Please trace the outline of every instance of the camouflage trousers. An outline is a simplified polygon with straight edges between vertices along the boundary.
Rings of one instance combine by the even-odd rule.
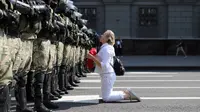
[[[0,111],[3,112],[10,112],[10,103],[11,99],[10,90],[10,86],[9,86],[12,80],[13,80],[12,67],[12,62],[10,52],[11,54],[11,50],[9,46],[9,43],[7,35],[5,35],[3,30],[0,29]]]
[[[62,64],[62,65],[67,66],[71,66],[71,63],[73,59],[73,50],[71,45],[64,45],[63,57]]]
[[[61,66],[63,59],[63,58],[64,52],[63,54],[64,50],[64,44],[61,42],[57,42],[56,49],[56,66]]]
[[[24,33],[23,33],[20,38],[21,38],[21,47],[22,45],[21,49],[20,49],[18,54],[20,59],[21,59],[20,65],[18,71],[18,73],[26,74],[27,73],[31,70],[34,71],[33,67],[32,69],[31,66],[32,62],[33,58],[32,59],[33,55],[33,43],[34,41],[37,37],[38,36],[34,34]]]
[[[43,72],[47,71],[47,70],[49,66],[50,50],[51,46],[51,42],[48,40],[40,39],[38,39],[34,41],[33,53],[33,57],[32,68],[37,72]]]
[[[48,62],[48,67],[47,71],[48,73],[52,72],[53,69],[56,65],[56,44],[52,44],[50,45],[49,56],[50,56],[48,61],[49,63]]]
[[[10,56],[11,50],[9,47],[9,43],[8,38],[1,29],[0,32],[0,85],[8,85],[12,80],[13,78],[12,69],[11,54]]]
[[[79,46],[77,47],[76,48],[76,52],[74,52],[75,59],[74,62],[76,66],[80,61],[81,55],[81,47]]]
[[[86,52],[84,48],[81,48],[81,52],[80,55],[81,53],[80,58],[81,63],[83,63],[85,58],[86,58],[85,53]]]

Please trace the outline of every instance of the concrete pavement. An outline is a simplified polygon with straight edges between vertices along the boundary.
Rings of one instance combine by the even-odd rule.
[[[100,87],[99,76],[94,74],[88,74],[88,77],[81,80],[82,81],[81,86],[76,88],[74,91],[70,91],[70,95],[65,96],[64,98],[57,102],[60,104],[61,108],[55,112],[58,112],[99,112],[156,112],[200,112],[200,72],[141,72],[127,72],[125,76],[117,77],[117,80],[114,86],[114,90],[122,90],[128,87],[135,91],[137,95],[141,97],[142,102],[132,102],[126,101],[123,103],[120,102],[116,103],[105,103],[99,102],[100,96],[99,97],[100,91]],[[73,97],[71,97],[76,95],[77,99]]]
[[[100,77],[96,74],[88,74],[88,78],[82,78],[80,86],[75,88],[73,91],[69,91],[69,95],[65,95],[61,100],[56,101],[60,107],[57,111],[56,109],[55,112],[200,112],[200,72],[180,72],[178,71],[170,72],[164,71],[166,72],[126,72],[125,76],[117,77],[117,80],[114,86],[114,90],[123,90],[126,88],[131,88],[137,95],[141,97],[142,102],[134,102],[126,101],[111,103],[102,103],[100,99],[101,99],[100,92],[101,94],[100,85]],[[28,104],[31,105],[33,104]]]

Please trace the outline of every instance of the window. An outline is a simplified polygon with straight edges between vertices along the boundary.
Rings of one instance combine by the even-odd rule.
[[[96,16],[97,12],[96,14],[96,8],[79,8],[79,12],[83,14],[82,18],[88,20],[87,25],[88,28],[91,28],[96,30],[96,24],[97,16],[96,18],[97,14]]]
[[[148,26],[146,27],[151,26],[156,26],[158,21],[157,14],[157,8],[150,8],[144,7],[146,8],[139,8],[139,25],[142,26]]]

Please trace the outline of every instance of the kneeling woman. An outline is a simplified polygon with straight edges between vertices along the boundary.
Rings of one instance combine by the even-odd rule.
[[[114,33],[110,30],[108,30],[102,35],[101,36],[100,41],[102,44],[100,50],[96,56],[94,56],[89,53],[88,54],[87,58],[92,59],[96,64],[96,71],[100,74],[101,78],[101,88],[103,101],[108,102],[123,100],[135,100],[140,101],[140,98],[135,95],[130,89],[127,89],[123,91],[113,91],[113,86],[116,79],[116,75],[112,66],[111,67],[111,63],[113,66],[113,56],[115,56],[115,51],[113,46],[115,43],[115,37]]]

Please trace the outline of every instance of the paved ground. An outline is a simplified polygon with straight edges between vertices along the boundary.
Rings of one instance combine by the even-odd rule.
[[[185,56],[124,56],[119,58],[123,61],[124,66],[129,67],[158,67],[156,68],[161,67],[200,67],[200,61],[199,63],[200,57],[200,56],[189,56],[186,58],[183,57]]]
[[[72,91],[70,91],[70,94],[65,96],[57,102],[60,107],[57,111],[56,109],[55,112],[200,112],[200,72],[177,72],[179,71],[171,72],[167,71],[165,72],[127,72],[125,76],[121,77],[117,77],[117,81],[116,81],[114,90],[122,90],[126,88],[130,88],[136,92],[141,98],[143,102],[130,102],[128,101],[112,103],[103,103],[98,99],[102,99],[99,95],[100,91],[100,77],[96,74],[88,74],[88,78],[82,78],[82,82],[79,87]]]

